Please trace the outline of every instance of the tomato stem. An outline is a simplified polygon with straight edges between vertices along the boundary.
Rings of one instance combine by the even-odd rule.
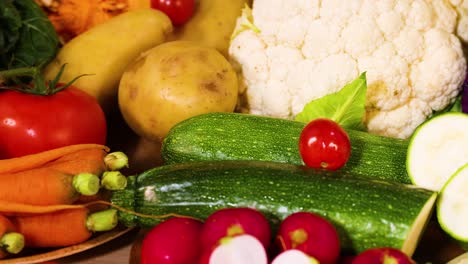
[[[22,68],[17,68],[8,70],[0,71],[0,77],[6,79],[18,76],[34,76],[37,72],[37,68],[35,67],[24,67]]]
[[[76,81],[79,78],[87,74],[80,75],[76,77],[69,82],[62,85],[57,85],[63,72],[66,64],[63,64],[60,69],[60,70],[56,76],[53,80],[45,81],[41,71],[42,67],[29,67],[17,68],[8,70],[0,71],[0,89],[4,89],[13,90],[24,93],[47,96],[52,95],[66,88]],[[5,82],[4,80],[9,80],[16,86],[13,86]],[[24,77],[32,78],[26,84]]]

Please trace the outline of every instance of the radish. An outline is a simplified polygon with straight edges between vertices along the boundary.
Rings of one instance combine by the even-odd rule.
[[[411,258],[401,251],[397,249],[393,248],[388,248],[384,247],[382,248],[374,248],[363,251],[358,256],[353,259],[352,264],[416,264]]]
[[[156,263],[161,264],[193,264],[198,263],[201,252],[201,244],[199,239],[203,225],[201,221],[190,218],[180,217],[173,217],[155,226],[147,233],[142,242],[141,253],[141,263],[144,264]]]
[[[296,212],[286,217],[281,223],[279,227],[276,239],[276,244],[280,249],[280,251],[291,249],[297,249],[317,259],[321,264],[336,263],[340,254],[340,243],[338,233],[332,224],[322,217],[316,214],[309,212]]]
[[[274,258],[271,264],[293,264],[291,263],[298,264],[319,264],[319,262],[314,258],[297,249],[290,249],[282,252]]]
[[[201,234],[201,241],[203,249],[208,249],[218,244],[221,239],[227,237],[231,237],[244,234],[248,234],[254,236],[261,242],[265,249],[269,247],[271,239],[271,231],[269,223],[266,217],[260,212],[254,209],[243,207],[237,208],[226,208],[220,209],[209,215],[204,224]]]
[[[350,255],[344,255],[340,256],[340,257],[338,261],[338,264],[352,264],[352,262],[356,256]]]
[[[200,264],[267,264],[268,260],[266,250],[263,245],[254,235],[244,234],[231,237],[229,236],[222,239],[220,241],[214,248],[206,248],[201,259]]]

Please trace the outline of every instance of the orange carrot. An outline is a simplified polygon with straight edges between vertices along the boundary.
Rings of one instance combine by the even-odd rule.
[[[11,254],[17,254],[23,249],[24,245],[24,236],[21,234],[16,232],[16,229],[13,223],[5,216],[0,214],[0,259],[1,259]]]
[[[0,200],[0,213],[6,215],[10,216],[19,215],[31,215],[48,213],[55,212],[68,209],[85,208],[88,206],[84,204],[68,205],[64,204],[45,206],[33,205],[21,203],[13,202],[9,202]]]
[[[52,169],[48,168],[38,168],[14,173],[0,174],[0,201],[21,203],[35,205],[47,205],[70,204],[77,200],[81,193],[89,195],[93,195],[98,192],[100,185],[99,179],[96,175],[86,174],[80,174],[75,176]]]
[[[75,144],[77,145],[72,145],[54,149],[34,154],[24,156],[16,158],[0,160],[0,174],[7,173],[11,173],[34,168],[39,167],[47,163],[55,160],[60,158],[65,155],[81,150],[95,148],[104,150],[109,151],[108,147],[102,145],[94,144]]]
[[[111,209],[104,211],[90,214],[88,208],[76,208],[44,214],[25,216],[21,216],[11,217],[12,221],[19,232],[23,234],[25,238],[25,245],[28,247],[61,247],[73,245],[84,242],[90,238],[95,231],[105,231],[113,229],[118,224],[116,209]]]
[[[76,204],[85,204],[96,201],[100,200],[105,201],[109,201],[112,193],[111,191],[105,189],[101,189],[97,194],[93,195],[87,195],[89,196],[82,195],[73,203]]]
[[[100,176],[106,169],[106,165],[104,162],[104,158],[107,153],[104,149],[98,148],[92,148],[90,149],[85,149],[74,152],[63,156],[58,159],[45,164],[44,163],[44,167],[52,168],[60,171],[66,173],[76,175],[80,173],[90,173]]]

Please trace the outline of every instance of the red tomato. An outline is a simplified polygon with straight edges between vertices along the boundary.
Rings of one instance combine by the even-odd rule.
[[[73,87],[69,87],[52,95],[45,96],[29,94],[10,90],[0,91],[0,159],[17,157],[73,144],[87,143],[106,144],[107,128],[105,116],[100,106],[94,98],[83,91]]]
[[[305,164],[310,167],[317,168],[322,168],[330,170],[335,170],[343,167],[349,158],[351,150],[351,146],[349,138],[345,130],[335,122],[328,119],[320,118],[309,122],[302,131],[299,140],[299,148],[300,154]]]
[[[174,25],[181,25],[190,19],[194,12],[195,6],[195,0],[151,0],[151,7],[159,10],[165,13],[171,20]]]

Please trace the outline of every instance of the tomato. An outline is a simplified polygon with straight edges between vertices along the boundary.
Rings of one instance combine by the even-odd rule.
[[[0,91],[0,159],[18,157],[72,144],[87,143],[106,144],[107,128],[105,116],[102,109],[94,98],[83,91],[71,86],[51,95],[34,95],[11,90]]]
[[[165,13],[171,20],[174,25],[181,25],[190,19],[194,12],[195,6],[195,0],[151,0],[151,7],[159,10]]]
[[[300,135],[299,142],[299,148],[300,154],[305,164],[310,167],[317,168],[322,168],[330,170],[336,170],[345,165],[349,158],[351,150],[351,146],[349,137],[344,129],[335,122],[328,119],[320,118],[312,121],[305,126]]]

